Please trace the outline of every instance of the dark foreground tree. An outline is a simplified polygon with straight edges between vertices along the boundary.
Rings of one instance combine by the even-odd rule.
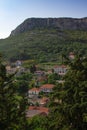
[[[64,81],[66,81],[62,84],[58,84],[55,88],[51,98],[51,109],[52,111],[49,118],[50,122],[49,130],[87,130],[87,60],[86,58],[82,58],[78,56],[72,61],[69,61],[67,58],[67,62],[69,66],[69,70],[65,77],[64,76]]]
[[[1,62],[0,60],[0,130],[27,130],[26,125],[27,127],[26,123],[27,124],[25,115],[26,103],[26,99],[23,97],[19,96],[18,92],[16,91],[17,89],[15,85],[15,81],[12,79],[14,79],[13,77],[15,76],[11,75],[7,76],[6,72],[6,68],[5,67]]]
[[[29,119],[28,121],[29,129],[32,130],[48,130],[48,120],[47,116],[43,115],[39,115],[35,116]]]

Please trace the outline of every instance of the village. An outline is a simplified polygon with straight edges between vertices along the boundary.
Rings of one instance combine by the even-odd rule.
[[[50,96],[52,93],[53,89],[54,89],[56,84],[64,83],[63,77],[67,72],[69,68],[67,68],[69,67],[63,64],[59,65],[52,66],[51,70],[49,67],[46,71],[40,69],[37,65],[32,67],[34,67],[33,75],[32,79],[30,83],[34,82],[33,83],[33,85],[29,86],[27,93],[27,95],[29,107],[26,113],[27,118],[30,118],[36,115],[46,115],[46,117],[49,113],[49,108],[48,108],[50,101]],[[26,73],[30,74],[32,73],[31,69],[27,68],[25,68],[22,66],[23,62],[19,60],[17,60],[13,65],[13,63],[9,65],[6,66],[7,74],[14,74],[15,72],[15,77],[19,77],[24,74]],[[70,59],[74,59],[74,54],[71,52],[69,56]]]

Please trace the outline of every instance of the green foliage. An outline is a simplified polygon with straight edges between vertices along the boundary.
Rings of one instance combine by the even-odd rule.
[[[65,55],[69,54],[69,52],[74,51],[78,52],[77,51],[82,54],[87,55],[87,31],[77,31],[75,30],[71,31],[67,30],[65,31],[61,31],[57,29],[35,29],[28,32],[24,33],[23,33],[19,35],[0,40],[0,52],[2,52],[4,56],[5,59],[8,59],[12,61],[20,59],[21,60],[26,60],[28,59],[32,61],[32,59],[38,62],[44,62],[57,61],[57,62],[61,61],[61,56],[64,52]]]
[[[26,99],[24,97],[20,97],[17,91],[17,89],[15,85],[15,81],[12,79],[14,79],[14,75],[9,75],[7,76],[5,67],[1,62],[0,60],[0,130],[19,130],[21,129],[26,130],[26,128],[27,124],[25,115],[26,105]]]
[[[50,115],[50,122],[52,122],[49,129],[60,130],[62,130],[66,128],[68,130],[86,130],[87,128],[87,119],[86,121],[87,113],[87,92],[86,94],[87,86],[87,66],[84,65],[87,64],[87,60],[86,58],[82,58],[77,56],[74,61],[69,61],[67,58],[70,68],[70,69],[66,75],[65,74],[64,80],[65,80],[64,84],[58,84],[55,88],[51,98],[51,109],[52,111]]]
[[[33,118],[29,119],[28,118],[28,123],[30,130],[48,130],[48,118],[46,116],[42,116],[40,115],[38,116],[34,116]]]
[[[55,81],[59,79],[59,75],[57,73],[53,73],[49,75],[48,78],[48,83],[53,84],[55,84],[57,82]]]
[[[34,60],[25,60],[23,63],[23,67],[28,68],[29,68],[33,65],[31,64],[35,64],[38,63]]]
[[[33,77],[31,73],[23,73],[23,74],[17,77],[16,80],[16,85],[18,89],[18,91],[20,94],[21,95],[26,95],[27,91],[28,91],[30,82],[31,82],[32,78]]]
[[[36,71],[36,67],[37,66],[33,65],[31,66],[30,67],[30,72],[33,73]]]

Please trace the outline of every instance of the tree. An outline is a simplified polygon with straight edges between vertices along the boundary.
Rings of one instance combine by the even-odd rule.
[[[57,82],[55,81],[59,79],[59,75],[56,73],[51,73],[53,74],[49,74],[48,77],[48,83],[53,84],[55,84]]]
[[[26,105],[26,99],[24,97],[20,97],[18,93],[15,85],[15,81],[12,79],[14,79],[14,75],[7,75],[6,73],[6,69],[4,65],[2,63],[0,59],[0,130],[19,130],[21,129],[26,130],[26,124],[27,124],[25,115]]]
[[[28,125],[30,126],[27,126],[31,129],[29,130],[48,130],[48,120],[47,116],[43,115],[37,115],[33,117],[28,120]]]
[[[16,82],[17,80],[16,84],[18,87],[17,86],[18,89],[18,93],[19,91],[20,95],[26,95],[26,93],[27,93],[29,88],[29,84],[32,79],[32,74],[30,73],[24,73],[20,75],[21,76],[16,77]]]
[[[67,62],[70,68],[67,74],[65,75],[64,80],[65,81],[64,84],[58,84],[55,88],[51,98],[51,109],[52,111],[49,118],[50,122],[52,122],[50,125],[49,129],[60,130],[86,130],[87,128],[87,58],[82,58],[78,56],[72,61],[70,61],[67,57]]]
[[[30,68],[30,72],[33,73],[36,71],[36,66],[34,65],[33,64]]]

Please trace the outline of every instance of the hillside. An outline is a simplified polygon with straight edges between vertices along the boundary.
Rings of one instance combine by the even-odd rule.
[[[38,22],[36,22],[35,22],[35,26],[33,29],[33,24],[32,22],[32,27],[31,29],[27,28],[27,27],[31,25],[25,22],[29,20],[27,20],[16,28],[13,32],[12,30],[11,36],[5,39],[1,39],[0,42],[0,51],[4,56],[5,59],[13,61],[15,60],[22,59],[20,60],[32,59],[36,60],[39,62],[57,61],[61,61],[62,54],[64,54],[68,55],[70,51],[78,52],[87,56],[87,29],[86,23],[87,25],[87,19],[85,18],[78,22],[80,23],[82,20],[84,24],[84,26],[83,26],[79,24],[79,28],[78,29],[73,26],[69,28],[64,28],[66,22],[66,26],[72,26],[67,24],[71,24],[67,22],[69,21],[62,23],[64,24],[63,29],[58,27],[52,27],[50,24],[50,27],[38,27],[39,25],[43,25],[44,23],[38,24]],[[27,24],[25,31],[24,28],[24,23]],[[23,29],[24,31],[21,32],[21,29]],[[65,21],[68,20],[66,17]],[[72,24],[75,24],[75,22],[73,23],[72,21]],[[81,28],[85,26],[86,26],[85,28]],[[37,23],[37,27],[36,24],[36,23]],[[76,20],[78,20],[77,18]],[[77,27],[77,24],[76,25]]]
[[[19,59],[25,60],[26,59],[35,59],[41,61],[39,62],[52,61],[60,60],[61,58],[62,53],[68,54],[71,51],[78,51],[79,53],[86,54],[87,56],[87,32],[85,31],[61,31],[54,29],[42,29],[40,30],[36,29],[38,30],[33,30],[16,36],[7,38],[8,39],[0,40],[0,50],[6,59],[14,60]]]

